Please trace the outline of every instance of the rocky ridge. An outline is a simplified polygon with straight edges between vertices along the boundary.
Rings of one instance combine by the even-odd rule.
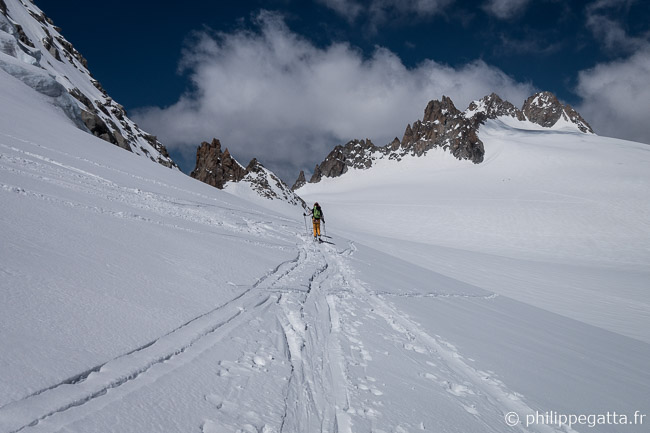
[[[584,133],[593,133],[591,127],[571,106],[562,104],[551,92],[540,92],[525,100],[522,110],[493,93],[479,100],[471,102],[464,113],[457,109],[449,97],[443,96],[441,101],[433,100],[428,103],[422,119],[407,125],[401,140],[396,137],[392,142],[384,146],[377,147],[369,140],[352,140],[345,144],[336,146],[321,163],[316,165],[309,183],[319,182],[323,177],[339,177],[351,169],[369,169],[376,160],[385,158],[400,160],[408,155],[419,157],[424,155],[433,148],[441,148],[450,153],[460,160],[469,160],[476,164],[483,162],[485,150],[482,142],[478,136],[479,127],[488,120],[506,116],[522,122],[528,121],[548,128],[556,126],[561,121]],[[303,171],[292,188],[295,191],[305,185],[305,176]]]
[[[552,127],[556,125],[558,121],[563,120],[567,123],[575,124],[581,132],[588,133],[593,133],[591,126],[569,105],[565,105],[560,102],[555,95],[549,92],[540,92],[529,97],[525,102],[522,110],[526,118],[530,121],[545,127]]]
[[[0,0],[0,68],[40,93],[50,98],[51,103],[59,107],[79,128],[123,149],[148,158],[167,167],[178,169],[177,165],[170,157],[166,149],[154,136],[143,131],[128,117],[124,107],[113,100],[89,71],[87,61],[60,33],[61,29],[55,26],[51,19],[29,0]]]
[[[267,169],[256,159],[252,159],[245,168],[232,156],[227,148],[222,150],[221,142],[215,138],[210,142],[202,142],[197,149],[195,169],[190,173],[191,177],[220,189],[226,189],[229,184],[236,183],[246,183],[261,197],[272,200],[280,200],[290,204],[305,207],[305,203],[299,196],[271,171]]]

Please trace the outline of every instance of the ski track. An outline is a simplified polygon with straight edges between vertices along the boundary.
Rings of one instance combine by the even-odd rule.
[[[370,431],[380,431],[376,426],[401,431],[407,430],[402,425],[384,426],[379,422],[384,392],[373,383],[377,380],[367,375],[360,377],[351,371],[366,370],[373,357],[364,347],[358,317],[370,312],[384,321],[391,333],[383,337],[400,345],[405,356],[412,352],[436,361],[426,361],[433,372],[422,373],[423,378],[439,384],[470,414],[477,416],[483,409],[502,414],[513,411],[522,414],[534,412],[521,395],[510,389],[490,372],[485,372],[471,366],[453,345],[426,331],[388,300],[404,297],[495,299],[495,294],[484,296],[436,293],[394,293],[375,291],[356,278],[348,259],[358,251],[352,241],[344,251],[337,251],[335,245],[313,244],[304,237],[295,259],[284,262],[232,299],[131,351],[15,401],[0,407],[0,431],[12,433],[62,428],[137,390],[146,377],[161,377],[192,361],[217,344],[255,313],[274,314],[281,336],[281,347],[275,348],[286,356],[290,371],[283,394],[283,410],[275,415],[277,431],[265,425],[257,431],[350,433],[364,426]],[[0,169],[13,175],[49,184],[78,195],[100,197],[104,202],[133,209],[133,212],[101,208],[38,192],[8,184],[0,184],[0,190],[114,217],[136,219],[178,230],[200,233],[191,224],[214,226],[222,230],[212,233],[242,241],[286,249],[286,229],[260,220],[263,215],[223,206],[214,199],[145,178],[137,180],[193,194],[197,202],[178,203],[171,196],[121,186],[100,176],[41,155],[0,143],[0,147],[11,153],[0,153]],[[27,143],[53,154],[137,178],[133,175],[33,143]],[[206,420],[202,428],[204,432],[219,431],[219,420]],[[228,216],[236,213],[249,215],[242,224],[232,223]],[[477,424],[484,424],[484,431],[501,431],[478,417]],[[190,224],[185,226],[164,222],[170,216]],[[535,431],[542,433],[559,431],[540,424]],[[278,238],[277,246],[261,239]],[[254,363],[264,365],[264,359],[255,356]]]
[[[240,322],[243,316],[248,316],[260,307],[269,303],[270,295],[261,289],[265,284],[271,284],[300,263],[301,259],[300,255],[294,259],[281,264],[246,290],[227,302],[185,323],[168,333],[138,348],[54,385],[33,393],[23,399],[9,403],[0,408],[0,430],[9,433],[17,433],[37,426],[42,421],[56,416],[74,408],[79,407],[99,398],[110,399],[109,391],[134,381],[154,368],[162,365],[176,357],[184,356],[180,364],[191,362],[205,350],[218,342],[235,327],[234,322]],[[192,353],[190,349],[198,343],[210,339],[207,346]],[[170,371],[163,371],[160,375],[166,374]]]
[[[475,368],[468,363],[453,345],[427,332],[386,299],[388,294],[369,291],[363,282],[356,279],[347,259],[357,250],[353,243],[342,252],[331,246],[317,246],[306,240],[298,246],[297,257],[279,265],[233,299],[185,323],[168,333],[132,351],[0,408],[0,430],[9,433],[28,431],[47,431],[53,427],[61,428],[85,417],[157,378],[171,373],[180,366],[186,365],[214,346],[256,314],[273,314],[279,325],[281,338],[277,352],[285,354],[291,372],[283,391],[283,410],[275,414],[277,429],[265,424],[250,431],[351,433],[355,431],[382,431],[377,426],[393,431],[408,430],[403,425],[384,426],[380,423],[382,400],[389,389],[380,390],[375,378],[351,373],[353,369],[366,369],[374,360],[364,346],[359,318],[366,313],[352,306],[355,301],[385,322],[392,333],[387,339],[400,343],[404,354],[414,353],[427,358],[432,372],[422,374],[422,379],[437,383],[470,414],[475,416],[478,425],[484,424],[484,431],[499,431],[476,415],[486,407],[501,414],[512,411],[523,414],[533,411],[519,394],[509,388],[490,373]],[[220,431],[220,418],[203,421],[203,432]],[[242,384],[234,381],[228,386],[235,387],[225,395],[240,395]],[[215,409],[223,411],[224,401],[206,395],[207,400],[215,399]],[[535,431],[542,433],[559,431],[547,426],[537,426]],[[265,365],[264,358],[252,356],[253,364]],[[74,409],[86,408],[75,415]],[[491,297],[478,297],[490,301]]]

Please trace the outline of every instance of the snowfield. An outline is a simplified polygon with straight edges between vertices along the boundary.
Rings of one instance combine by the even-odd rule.
[[[650,330],[649,148],[644,145],[562,131],[530,131],[493,121],[480,131],[487,150],[485,164],[461,163],[442,151],[303,187],[303,198],[322,203],[332,244],[315,244],[306,232],[301,208],[249,200],[209,186],[101,141],[77,129],[60,108],[16,79],[0,71],[0,432],[9,432],[453,432],[646,432],[650,423]],[[551,414],[586,416],[595,423],[558,426]]]

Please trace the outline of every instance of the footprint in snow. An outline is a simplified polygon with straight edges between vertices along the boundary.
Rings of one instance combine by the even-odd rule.
[[[469,394],[474,394],[474,392],[470,390],[467,386],[459,384],[453,384],[449,382],[444,382],[443,386],[445,387],[448,392],[459,397],[463,397]]]

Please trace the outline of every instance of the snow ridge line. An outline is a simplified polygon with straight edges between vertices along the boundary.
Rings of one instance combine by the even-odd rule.
[[[268,280],[278,280],[287,272],[277,273],[287,266],[293,269],[301,263],[300,253],[296,258],[284,262],[262,277],[250,287],[229,301],[184,323],[173,330],[144,345],[49,387],[33,393],[19,400],[6,404],[0,408],[0,430],[10,433],[16,433],[37,425],[42,421],[73,408],[78,407],[106,394],[109,390],[114,389],[134,380],[155,366],[163,364],[175,357],[184,353],[196,343],[232,322],[246,312],[251,311],[267,303],[272,296],[255,289]]]

